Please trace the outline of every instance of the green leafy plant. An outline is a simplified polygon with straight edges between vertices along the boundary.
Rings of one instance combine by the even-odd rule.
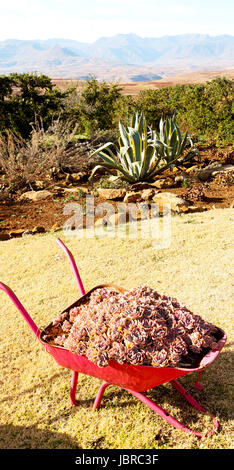
[[[103,161],[92,170],[91,179],[95,172],[100,168],[104,168],[111,173],[113,172],[119,174],[125,181],[132,182],[152,180],[152,178],[172,165],[179,159],[181,153],[177,152],[167,161],[163,158],[162,147],[169,147],[166,143],[162,142],[156,138],[153,132],[148,126],[144,114],[135,112],[131,121],[131,126],[125,127],[120,119],[119,124],[119,128],[120,136],[118,141],[119,149],[112,142],[108,142],[95,151],[92,155],[98,155]]]
[[[113,142],[108,142],[92,153],[97,154],[103,161],[92,170],[91,178],[100,167],[107,169],[111,173],[113,172],[121,175],[122,178],[130,182],[140,181],[142,179],[148,179],[153,176],[153,172],[157,166],[158,158],[155,144],[148,144],[147,137],[147,127],[145,119],[142,113],[140,120],[137,113],[134,114],[131,125],[134,127],[125,127],[120,119],[119,126],[120,135],[118,143],[119,143],[119,150]],[[115,154],[111,148],[112,146],[115,150]]]
[[[177,111],[177,119],[180,127],[184,130],[188,127],[195,137],[202,135],[205,140],[214,138],[217,144],[226,143],[233,144],[233,102],[234,80],[228,79],[224,76],[205,83],[169,86],[158,89],[141,91],[135,99],[135,105],[138,110],[143,111],[148,122],[152,125],[154,129],[158,128],[161,116],[165,116],[172,115],[175,108]]]
[[[186,156],[182,157],[182,155],[187,145],[190,144],[191,148],[193,147],[193,142],[190,136],[187,131],[183,136],[179,127],[176,122],[176,114],[175,110],[171,116],[167,116],[165,119],[161,118],[159,124],[159,133],[155,130],[149,129],[148,138],[158,146],[158,152],[161,157],[161,159],[167,163],[179,164],[183,163],[187,161],[196,155],[200,158],[200,153],[198,149],[193,149],[193,151],[188,152]]]

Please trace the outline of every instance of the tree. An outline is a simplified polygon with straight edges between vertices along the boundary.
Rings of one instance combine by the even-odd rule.
[[[63,110],[63,99],[67,96],[67,92],[62,92],[52,84],[51,80],[48,76],[41,74],[42,75],[24,73],[24,74],[13,73],[8,76],[0,76],[0,111],[1,115],[0,132],[3,132],[8,129],[13,131],[25,138],[29,136],[32,129],[32,125],[38,120],[42,120],[45,130],[51,123],[53,118],[58,116]]]
[[[95,78],[91,76],[91,80],[86,80],[86,87],[81,95],[80,111],[83,116],[83,119],[88,120],[93,130],[105,130],[113,128],[116,117],[117,105],[121,97],[121,89],[118,85],[114,84],[109,84],[105,82],[100,82]]]

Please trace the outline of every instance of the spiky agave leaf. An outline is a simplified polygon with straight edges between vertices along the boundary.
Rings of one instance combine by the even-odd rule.
[[[174,164],[175,164],[177,159],[181,161],[181,156],[187,144],[190,143],[191,148],[193,146],[193,142],[187,131],[183,137],[176,121],[176,113],[174,112],[172,116],[167,116],[165,119],[161,118],[159,124],[159,132],[150,130],[149,137],[154,143],[158,145],[158,151],[160,154],[162,159],[165,159],[167,163]],[[199,154],[199,153],[196,149],[196,153]],[[187,156],[185,160],[188,160]]]
[[[92,170],[91,178],[98,168],[103,167],[110,172],[117,172],[121,177],[129,182],[145,181],[151,179],[155,176],[179,161],[182,153],[189,139],[187,132],[183,138],[178,126],[175,121],[175,112],[172,117],[168,117],[164,120],[161,118],[159,126],[159,133],[148,127],[144,114],[136,112],[133,116],[131,122],[131,126],[125,127],[120,119],[119,126],[120,136],[118,141],[119,145],[118,150],[112,142],[107,143],[92,153],[98,155],[103,161]]]

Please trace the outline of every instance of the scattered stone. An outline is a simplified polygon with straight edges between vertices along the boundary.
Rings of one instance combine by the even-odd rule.
[[[38,180],[34,182],[34,187],[38,190],[40,190],[45,189],[45,188],[47,185],[48,184],[44,181],[40,181]]]
[[[134,203],[141,200],[142,198],[142,191],[136,191],[138,192],[131,191],[129,192],[127,192],[124,198],[123,202],[126,203]]]
[[[44,227],[42,226],[35,226],[32,231],[33,234],[38,233],[45,233],[46,231]]]
[[[109,200],[121,200],[125,197],[126,193],[126,190],[122,188],[115,189],[109,188],[111,189],[105,188],[98,188],[97,190],[100,197]]]
[[[153,189],[144,189],[141,193],[141,200],[146,201],[150,201],[156,193],[157,192]]]
[[[216,177],[215,176],[233,172],[234,172],[234,165],[225,165],[223,166],[222,166],[220,170],[216,170],[212,172],[212,177]]]
[[[188,202],[172,193],[166,192],[165,193],[161,193],[157,194],[153,197],[153,202],[157,204],[158,204],[159,211],[160,213],[164,211],[165,207],[165,205],[170,205],[172,212],[180,213],[183,212],[187,212],[188,210],[188,206],[189,206]]]
[[[25,229],[14,229],[16,230],[11,230],[9,233],[10,238],[13,238],[22,237],[25,232]]]
[[[81,172],[69,174],[66,177],[66,181],[74,183],[80,182],[88,179],[89,174],[88,176],[87,172],[82,172],[81,170]]]
[[[53,195],[50,191],[46,190],[42,190],[40,191],[29,191],[22,194],[19,199],[22,200],[28,200],[26,199],[36,202],[34,201],[38,201],[46,199],[50,197],[51,197],[52,199]]]
[[[161,189],[165,187],[166,181],[165,179],[160,179],[156,181],[153,183],[153,186],[158,189]]]
[[[63,194],[78,194],[78,189],[77,187],[65,188],[66,187],[62,188]]]
[[[198,165],[194,165],[190,167],[186,169],[185,168],[186,173],[191,173],[195,172],[199,170],[197,166]]]
[[[55,232],[59,231],[63,228],[57,223],[55,223],[50,230],[50,231]]]
[[[10,240],[8,239],[10,239],[10,235],[5,233],[1,233],[0,231],[0,241]]]
[[[222,171],[225,167],[226,166],[221,165],[216,162],[214,162],[202,169],[199,169],[196,171],[198,179],[203,182],[209,180],[213,175],[214,177],[213,173],[217,174],[217,172]],[[234,167],[231,165],[227,165],[226,167],[230,167]]]
[[[208,208],[204,206],[188,206],[188,212],[194,213],[199,212],[203,212],[208,210]]]
[[[182,175],[178,175],[177,177],[176,175],[174,182],[175,180],[175,183],[180,185],[181,184],[184,182],[184,176]]]
[[[53,197],[60,197],[64,196],[64,192],[65,188],[60,188],[62,187],[55,186],[53,189]]]
[[[33,232],[29,230],[25,230],[22,234],[22,238],[23,237],[30,235],[33,235]]]

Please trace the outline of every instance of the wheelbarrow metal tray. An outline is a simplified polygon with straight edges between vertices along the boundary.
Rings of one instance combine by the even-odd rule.
[[[200,371],[212,363],[216,359],[225,343],[226,337],[224,331],[220,329],[221,338],[218,343],[219,349],[215,351],[209,350],[206,355],[202,358],[198,367],[192,368],[183,368],[177,367],[173,368],[167,367],[158,367],[143,365],[134,365],[126,363],[120,364],[114,361],[110,361],[108,366],[102,368],[90,361],[87,357],[76,354],[61,346],[49,343],[46,339],[47,332],[52,327],[52,323],[40,333],[39,339],[45,348],[53,357],[60,366],[91,376],[98,378],[115,385],[138,392],[143,392],[164,383],[169,382],[179,377],[195,371]],[[92,292],[99,288],[106,287],[110,287],[122,293],[126,290],[117,286],[108,284],[105,284],[96,286],[65,310],[61,313],[67,312],[72,308],[87,302]]]

